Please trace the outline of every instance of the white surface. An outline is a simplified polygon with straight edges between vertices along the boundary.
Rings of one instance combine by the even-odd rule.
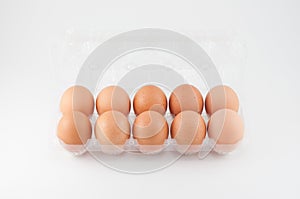
[[[154,198],[163,196],[178,198],[200,197],[205,198],[254,198],[259,197],[282,198],[299,198],[300,161],[299,156],[300,149],[299,140],[300,136],[298,127],[300,106],[299,56],[300,48],[299,1],[285,1],[209,1],[205,3],[198,1],[185,1],[180,4],[170,1],[142,1],[102,2],[97,1],[81,3],[54,1],[45,2],[37,1],[0,1],[0,106],[1,116],[0,131],[1,135],[0,198],[119,198],[123,197]],[[67,30],[95,30],[100,32],[104,29],[117,33],[119,29],[128,30],[143,27],[158,27],[189,32],[205,30],[233,30],[244,40],[247,46],[244,93],[244,115],[247,127],[247,133],[242,147],[234,154],[222,157],[212,155],[200,162],[186,157],[166,169],[155,173],[144,175],[129,175],[116,172],[101,165],[88,155],[78,158],[71,157],[55,144],[53,137],[57,122],[58,98],[63,90],[60,84],[55,60],[53,54],[59,55],[60,52],[53,52]],[[77,72],[67,68],[65,83],[74,81]]]

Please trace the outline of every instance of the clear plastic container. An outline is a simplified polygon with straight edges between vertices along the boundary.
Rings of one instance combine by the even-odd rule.
[[[240,103],[242,100],[241,94],[242,78],[242,63],[244,63],[244,48],[242,44],[227,37],[222,41],[210,39],[206,38],[196,42],[181,34],[172,31],[159,29],[141,29],[120,34],[115,36],[101,44],[90,54],[80,69],[76,82],[76,84],[86,86],[94,95],[95,99],[100,91],[107,86],[112,85],[116,85],[120,86],[126,90],[132,100],[137,90],[141,87],[148,84],[155,85],[161,88],[168,98],[174,88],[181,84],[191,84],[198,88],[202,94],[204,99],[210,88],[223,83],[230,86],[236,90],[239,95]],[[141,146],[131,137],[124,146],[103,146],[98,143],[94,136],[94,131],[93,136],[84,146],[80,145],[67,145],[60,141],[63,147],[75,155],[79,155],[88,152],[99,161],[110,167],[120,171],[137,173],[153,171],[157,169],[165,167],[175,161],[183,155],[196,155],[201,159],[205,158],[212,150],[220,154],[226,154],[236,148],[239,143],[232,145],[216,145],[214,141],[206,137],[202,145],[184,146],[176,144],[176,141],[169,137],[162,146]],[[228,68],[228,72],[225,66],[231,64],[223,60],[225,56],[220,54],[218,45],[225,50],[228,56],[225,60],[232,58],[232,64]],[[168,108],[165,116],[170,128],[173,118]],[[132,108],[128,118],[130,122],[131,126],[135,118]],[[97,117],[96,109],[94,115],[90,118],[93,128]],[[204,109],[202,116],[207,124],[208,118]],[[224,61],[224,64],[214,65],[215,59],[219,62]],[[201,43],[210,54],[210,56],[202,49]],[[240,106],[239,114],[243,114]],[[210,57],[214,58],[214,63]],[[240,50],[243,52],[235,53]],[[141,165],[139,161],[144,162]]]

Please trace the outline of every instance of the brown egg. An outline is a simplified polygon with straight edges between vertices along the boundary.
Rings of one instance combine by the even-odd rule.
[[[127,140],[130,136],[130,125],[128,121],[126,116],[122,113],[117,111],[107,111],[99,116],[96,122],[95,127],[95,135],[100,144],[105,145],[124,145]]]
[[[182,145],[201,145],[206,135],[206,125],[204,120],[201,116],[201,115],[196,112],[192,111],[183,111],[178,114],[174,119],[171,125],[171,137],[175,139],[177,144]]]
[[[155,111],[145,111],[136,117],[136,118],[133,125],[133,137],[138,140],[136,141],[141,145],[163,145],[165,141],[168,137],[168,125],[165,118],[159,113]]]
[[[133,103],[134,110],[136,115],[138,115],[145,111],[149,111],[149,110],[158,112],[162,114],[165,114],[167,107],[167,99],[164,93],[160,88],[153,85],[146,85],[148,86],[144,86],[140,89],[138,91],[135,95]]]
[[[208,123],[208,134],[209,138],[215,140],[217,144],[235,144],[243,138],[244,132],[244,126],[242,118],[235,111],[228,109],[222,109],[217,111],[211,116],[211,117]]]
[[[94,108],[94,100],[93,96],[90,91],[86,88],[82,86],[72,86],[66,90],[61,98],[60,105],[60,110],[63,114],[68,113],[74,111],[78,111],[83,113],[88,116],[93,114]]]
[[[169,101],[170,112],[175,115],[176,115],[182,111],[190,110],[193,111],[197,112],[201,114],[203,109],[203,98],[201,94],[198,89],[191,85],[187,84],[183,84],[175,88],[173,92],[171,94]]]
[[[64,114],[60,121],[59,122],[57,129],[57,134],[58,138],[66,144],[75,145],[79,145],[86,144],[87,140],[91,138],[92,132],[92,127],[90,122],[87,116],[84,114],[80,112],[69,112],[65,114]]]
[[[130,99],[126,91],[122,88],[118,86],[109,86],[105,88],[98,94],[96,101],[96,108],[99,115],[104,113],[104,112],[113,110],[118,111],[126,115],[128,115],[130,111],[131,105]]]
[[[232,88],[231,88],[227,86],[219,85],[221,86],[217,86],[211,89],[208,93],[205,100],[205,108],[208,115],[210,115],[217,111],[217,110],[224,109],[224,108],[233,110],[237,112],[239,108],[239,100],[237,95]]]

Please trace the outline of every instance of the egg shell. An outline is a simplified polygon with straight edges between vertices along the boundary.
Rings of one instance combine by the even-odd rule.
[[[243,137],[244,133],[244,126],[242,118],[235,111],[228,109],[223,109],[216,111],[211,117],[208,123],[208,134],[209,138],[213,139],[218,144],[235,144],[240,141]]]
[[[206,135],[206,125],[204,120],[201,115],[196,112],[192,111],[183,111],[178,114],[174,119],[171,125],[171,137],[176,140],[176,143],[180,145],[201,145]]]
[[[136,118],[133,125],[133,137],[137,140],[138,144],[143,145],[163,145],[165,141],[168,137],[168,125],[166,119],[159,113],[155,111],[145,111],[136,117]]]
[[[131,107],[131,102],[129,96],[125,90],[119,86],[109,86],[105,88],[101,90],[101,91],[98,95],[96,101],[96,108],[99,115],[112,110],[118,111],[124,114],[124,115],[128,115],[130,111]]]
[[[105,145],[124,145],[126,141],[130,138],[130,124],[127,118],[123,113],[116,111],[107,111],[99,116],[97,120],[94,128],[95,136],[100,144]]]
[[[237,112],[239,108],[239,100],[237,95],[233,89],[227,86],[221,85],[220,85],[211,89],[208,93],[205,100],[205,108],[208,115],[210,115],[217,111],[217,110],[224,109],[224,108],[233,110]]]
[[[142,113],[142,112],[149,111],[149,110],[158,112],[164,115],[167,109],[167,99],[164,93],[159,87],[152,85],[147,85],[142,87],[142,88],[138,90],[134,97],[133,104],[135,114],[138,115]]]
[[[61,98],[60,105],[60,110],[63,114],[72,112],[73,111],[78,111],[83,113],[88,116],[93,114],[94,108],[94,98],[91,92],[86,88],[82,86],[73,86],[67,89],[63,94]]]
[[[173,92],[171,93],[169,101],[170,112],[175,115],[183,111],[189,110],[197,112],[201,114],[203,109],[203,98],[199,90],[195,87],[186,83],[175,88]]]
[[[84,114],[80,112],[69,112],[65,114],[64,114],[60,120],[58,124],[57,131],[57,137],[66,144],[73,145],[79,145],[86,144],[87,140],[91,138],[92,132],[92,127],[90,122],[87,116]]]

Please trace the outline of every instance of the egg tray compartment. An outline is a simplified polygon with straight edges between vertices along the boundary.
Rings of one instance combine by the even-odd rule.
[[[165,151],[172,152],[176,152],[185,155],[190,155],[202,153],[206,154],[212,151],[216,152],[224,155],[230,152],[238,146],[240,142],[233,144],[216,144],[215,141],[209,138],[206,132],[206,136],[201,145],[178,145],[175,139],[170,138],[170,132],[168,139],[166,139],[163,145],[139,145],[136,139],[132,138],[132,131],[131,133],[131,137],[127,140],[125,144],[121,146],[117,145],[101,145],[95,137],[94,130],[94,125],[98,116],[99,115],[95,114],[89,118],[93,127],[92,138],[88,140],[85,145],[70,145],[65,143],[61,140],[59,140],[60,144],[69,152],[76,156],[84,154],[86,152],[96,153],[97,152],[103,153],[111,155],[120,155],[125,152],[125,153],[129,153],[150,155],[154,155],[162,153]],[[165,117],[169,126],[169,130],[171,124],[173,120],[173,115],[166,113]],[[136,117],[134,113],[130,113],[128,117],[131,127],[132,127],[135,117]],[[206,124],[207,124],[209,117],[204,113],[201,115],[204,119]]]

